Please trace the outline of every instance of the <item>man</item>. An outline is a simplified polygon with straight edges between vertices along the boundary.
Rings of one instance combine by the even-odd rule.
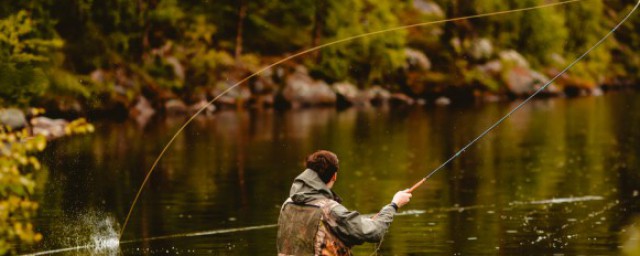
[[[278,255],[351,255],[350,248],[355,245],[359,245],[365,242],[379,242],[391,223],[394,215],[400,207],[408,203],[412,195],[405,190],[396,193],[389,205],[384,206],[374,218],[366,217],[355,211],[350,211],[340,204],[341,200],[331,189],[336,181],[339,168],[337,156],[331,152],[322,150],[309,155],[306,160],[306,170],[296,177],[290,191],[290,196],[282,205],[278,222],[277,245]]]

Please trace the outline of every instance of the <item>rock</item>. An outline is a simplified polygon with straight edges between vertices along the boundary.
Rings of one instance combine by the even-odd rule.
[[[440,97],[439,97],[434,101],[435,105],[440,106],[446,106],[451,104],[451,100],[449,98],[442,96]]]
[[[172,67],[175,75],[181,80],[184,80],[185,76],[185,71],[183,66],[177,58],[173,56],[170,56],[165,58],[166,63]]]
[[[502,71],[503,67],[502,62],[501,62],[497,60],[493,60],[486,63],[482,65],[478,65],[477,67],[480,72],[490,75],[496,75],[500,73]]]
[[[8,127],[12,129],[13,130],[22,128],[26,126],[27,125],[27,121],[25,115],[21,110],[14,108],[10,108],[6,109],[0,109],[0,125],[4,127]]]
[[[132,116],[141,127],[144,127],[149,120],[155,113],[155,111],[151,105],[151,103],[143,96],[139,96],[137,102],[134,107],[130,110],[130,116]]]
[[[263,107],[274,106],[275,102],[275,96],[271,94],[261,94],[255,95],[255,93],[252,97],[251,101],[253,102],[252,106],[260,108]]]
[[[482,95],[482,100],[485,102],[499,102],[501,100],[500,96],[490,93],[486,93]]]
[[[332,85],[333,90],[338,94],[344,97],[348,100],[351,101],[355,101],[355,100],[358,96],[359,92],[358,88],[354,85],[348,82],[340,82]]]
[[[399,93],[393,93],[392,95],[391,93],[390,101],[393,103],[405,105],[412,105],[415,103],[414,99],[410,97],[405,94]]]
[[[285,80],[285,87],[282,92],[283,98],[294,106],[305,105],[313,105],[334,104],[336,101],[336,95],[330,87],[325,82],[313,80],[308,74],[303,66],[299,65],[294,73],[287,76]]]
[[[429,15],[439,17],[444,17],[444,12],[440,6],[434,2],[422,0],[414,0],[413,3],[413,7],[422,14],[425,15]]]
[[[602,96],[603,94],[603,90],[599,87],[595,87],[591,89],[591,95],[594,96]]]
[[[507,71],[505,77],[504,77],[506,85],[511,92],[517,95],[524,95],[532,93],[537,90],[546,83],[549,79],[545,76],[539,73],[524,67],[517,66]],[[558,90],[553,87],[547,87],[547,92],[556,93]]]
[[[490,40],[486,38],[481,38],[472,41],[470,46],[469,49],[469,55],[475,59],[477,60],[486,59],[490,58],[492,56],[493,52],[493,46]]]
[[[89,76],[91,81],[98,83],[103,83],[106,81],[105,74],[104,70],[100,69],[95,69],[97,70],[92,71]]]
[[[407,62],[409,68],[414,68],[414,67],[420,70],[427,70],[431,69],[431,63],[427,56],[422,52],[418,50],[407,48],[408,49],[405,49],[406,60],[406,64]]]
[[[348,82],[340,82],[332,85],[333,90],[337,96],[338,100],[337,102],[339,107],[344,107],[348,106],[353,105],[360,107],[369,107],[371,102],[371,91],[364,92],[359,90],[356,86]]]
[[[532,90],[532,86],[533,80],[531,73],[529,69],[517,66],[513,68],[506,72],[505,82],[509,90],[513,93],[517,95],[523,95],[527,93]]]
[[[201,114],[209,115],[213,114],[213,113],[216,109],[215,105],[211,104],[208,104],[208,100],[202,99],[201,100],[192,105],[190,105],[188,110],[190,114],[194,114],[200,110],[200,109],[205,108],[202,112]]]
[[[69,123],[63,119],[52,119],[45,117],[36,117],[31,119],[32,131],[33,135],[43,135],[49,139],[58,138],[66,135],[65,129]]]
[[[164,103],[165,112],[170,115],[175,115],[186,114],[187,112],[187,107],[183,101],[176,99],[171,99]]]
[[[504,63],[508,63],[514,65],[518,67],[522,67],[527,68],[530,66],[527,60],[520,54],[516,51],[512,50],[507,50],[499,53],[500,60]]]
[[[216,100],[215,104],[220,107],[229,106],[236,106],[234,107],[242,106],[249,101],[251,95],[251,91],[245,85],[241,85],[234,88],[227,92]],[[220,82],[216,85],[216,89],[211,92],[211,95],[219,95],[235,84],[240,80],[231,79],[231,80]]]
[[[374,86],[368,90],[368,96],[372,102],[377,104],[387,102],[391,97],[391,93],[387,90],[383,88],[380,86]]]

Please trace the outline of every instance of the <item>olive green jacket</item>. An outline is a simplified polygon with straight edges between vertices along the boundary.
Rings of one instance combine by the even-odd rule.
[[[365,242],[379,242],[389,227],[397,210],[390,205],[384,206],[374,220],[355,211],[350,211],[342,205],[339,204],[331,209],[331,214],[335,221],[336,225],[329,225],[330,230],[347,246],[359,245]],[[290,191],[290,197],[294,204],[304,204],[319,199],[327,198],[341,203],[341,199],[332,191],[326,185],[320,178],[315,171],[307,169],[296,177]]]

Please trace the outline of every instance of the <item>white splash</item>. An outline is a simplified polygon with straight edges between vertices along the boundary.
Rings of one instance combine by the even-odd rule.
[[[591,201],[595,201],[602,200],[605,198],[601,196],[584,196],[582,197],[576,197],[560,198],[556,198],[545,200],[536,201],[522,202],[514,202],[509,204],[514,205],[518,205],[529,204],[533,205],[540,204],[554,204],[571,203],[576,202]]]

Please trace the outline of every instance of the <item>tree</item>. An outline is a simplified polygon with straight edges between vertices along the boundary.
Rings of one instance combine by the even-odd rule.
[[[330,81],[351,80],[357,83],[362,87],[366,87],[374,83],[384,83],[389,82],[386,77],[404,65],[405,55],[404,51],[406,30],[362,38],[345,43],[327,47],[321,50],[319,63],[314,68],[316,74]],[[374,3],[368,0],[344,1],[327,0],[325,3],[327,16],[324,20],[322,37],[324,43],[379,30],[398,26],[400,23],[395,13],[401,6],[394,1],[378,1]]]

